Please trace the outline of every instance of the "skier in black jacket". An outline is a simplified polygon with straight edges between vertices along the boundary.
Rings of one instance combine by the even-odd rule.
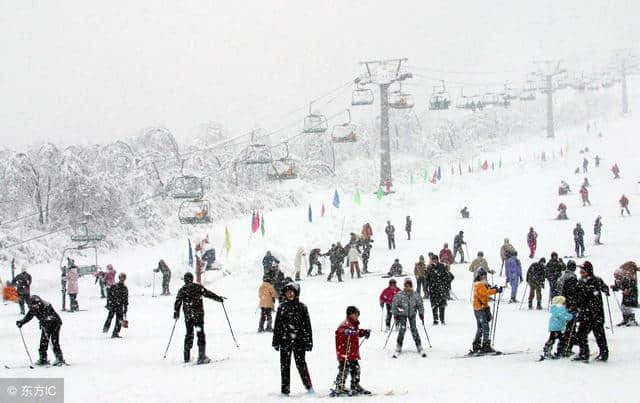
[[[30,293],[30,286],[32,282],[32,276],[27,272],[26,268],[22,268],[21,273],[15,276],[14,281],[17,291],[18,295],[18,300],[20,308],[21,314],[24,315],[25,311],[24,305],[29,303]]]
[[[575,244],[576,257],[583,258],[585,249],[584,242],[584,231],[582,228],[580,223],[577,223],[573,231],[574,242]]]
[[[530,265],[526,275],[526,280],[529,286],[530,290],[528,301],[528,309],[533,309],[533,303],[534,295],[537,299],[536,309],[541,310],[542,308],[542,293],[541,289],[544,288],[545,278],[545,269],[546,259],[543,257],[537,262]]]
[[[560,294],[556,284],[558,279],[562,274],[566,267],[562,259],[558,258],[558,254],[555,252],[551,252],[551,257],[546,266],[545,277],[549,283],[550,289],[550,295],[549,300]]]
[[[311,323],[306,305],[299,301],[300,289],[298,283],[289,283],[283,288],[287,300],[279,306],[276,314],[272,344],[275,350],[280,352],[281,388],[281,393],[287,396],[290,392],[290,367],[292,354],[303,384],[309,393],[313,393],[312,384],[305,358],[306,352],[312,350],[313,344]]]
[[[51,304],[43,300],[38,295],[32,295],[28,301],[29,310],[23,319],[17,321],[16,325],[20,328],[31,320],[34,316],[40,321],[41,336],[40,340],[38,365],[48,365],[47,352],[50,339],[56,359],[54,363],[57,366],[65,364],[59,342],[59,334],[62,322],[60,317]]]
[[[214,293],[208,290],[201,285],[193,282],[193,273],[185,273],[183,278],[185,283],[180,289],[176,297],[174,308],[174,319],[178,320],[180,313],[180,307],[182,306],[185,317],[186,332],[184,346],[184,362],[190,362],[190,351],[193,344],[194,336],[194,326],[197,330],[198,346],[198,364],[206,364],[212,361],[206,355],[205,351],[206,343],[204,329],[204,313],[202,297],[209,298],[222,303],[225,298]]]
[[[431,261],[426,270],[426,280],[433,316],[433,324],[437,325],[439,320],[443,326],[445,323],[445,310],[447,303],[448,294],[453,276],[442,263],[439,262],[439,257],[433,253],[430,258]]]
[[[455,263],[455,259],[458,253],[460,254],[461,258],[460,263],[466,263],[464,255],[464,253],[462,245],[466,245],[466,242],[464,240],[464,233],[463,231],[459,231],[459,233],[454,237],[454,241],[453,246],[454,244],[453,257],[453,262],[451,263]]]
[[[602,297],[603,292],[609,297],[609,287],[605,284],[601,278],[594,276],[593,271],[593,266],[589,261],[585,261],[581,267],[580,275],[581,279],[578,283],[577,296],[578,312],[578,322],[577,339],[580,349],[579,355],[573,359],[576,361],[583,361],[588,362],[589,358],[589,350],[588,337],[589,333],[593,332],[599,349],[599,353],[595,360],[606,362],[609,354],[604,327],[605,320]]]
[[[270,251],[267,251],[262,261],[264,272],[264,274],[270,274],[272,268],[274,264],[274,263],[279,265],[280,261],[272,255]]]
[[[565,332],[563,335],[562,343],[565,347],[564,351],[560,353],[566,357],[570,356],[573,347],[577,342],[577,334],[578,290],[578,280],[575,273],[576,269],[576,264],[573,260],[569,260],[566,265],[566,269],[557,281],[557,287],[559,291],[559,295],[565,296],[565,304],[567,309],[574,317],[567,323]]]
[[[119,332],[121,328],[122,322],[126,316],[128,308],[128,288],[124,283],[126,279],[126,274],[122,272],[118,275],[119,282],[108,288],[107,308],[109,312],[103,327],[103,333],[108,333],[112,320],[115,314],[116,320],[111,338],[120,338]]]
[[[326,281],[330,281],[334,274],[336,274],[339,282],[342,282],[342,267],[346,253],[345,249],[341,246],[340,242],[332,245],[331,249],[329,250],[328,254],[330,258],[331,266],[331,270],[329,275]]]

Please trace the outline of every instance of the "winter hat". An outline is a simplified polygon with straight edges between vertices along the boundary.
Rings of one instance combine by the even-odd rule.
[[[574,260],[569,260],[566,265],[567,270],[569,270],[575,272],[576,268],[576,264]]]
[[[397,284],[396,280],[392,278],[393,279],[390,279],[388,284],[391,285],[395,285]]]
[[[294,282],[290,282],[286,284],[283,289],[283,294],[287,292],[288,290],[292,290],[295,293],[296,297],[299,297],[300,293],[300,285]]]
[[[111,265],[113,264],[109,264],[105,267],[109,270],[114,270],[113,266]]]
[[[419,256],[419,261],[424,261],[424,256],[422,255]]]
[[[478,257],[483,257],[484,255],[482,251],[479,251],[477,254]]]
[[[39,304],[43,302],[43,300],[37,295],[31,295],[31,297],[29,299],[29,304],[30,306]]]
[[[564,296],[560,295],[556,296],[552,299],[552,304],[557,305],[564,305],[566,300]]]
[[[590,261],[585,261],[582,265],[578,266],[582,269],[586,271],[589,275],[593,275],[593,266]]]
[[[557,258],[558,256],[557,252],[552,252],[551,254],[551,258]]]
[[[546,262],[546,258],[544,257],[542,257],[539,261],[540,264],[545,264]],[[575,262],[574,264],[574,271],[575,269]]]
[[[194,279],[194,277],[192,273],[190,272],[188,272],[184,274],[183,279],[185,282],[186,283],[192,283]]]
[[[126,273],[122,272],[120,272],[118,276],[119,280],[126,280]]]
[[[411,278],[407,277],[406,279],[405,277],[404,284],[406,286],[408,284],[412,286],[413,286],[413,283]]]
[[[346,312],[347,316],[354,314],[360,314],[360,312],[357,307],[353,306],[349,306],[348,308],[347,306]]]
[[[481,278],[487,276],[487,271],[483,268],[481,268],[477,270],[475,274],[475,281],[480,281]]]

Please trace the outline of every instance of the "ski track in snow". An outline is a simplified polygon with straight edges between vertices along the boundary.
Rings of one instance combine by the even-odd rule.
[[[637,216],[621,218],[617,202],[623,192],[629,197],[631,213],[638,213],[640,196],[637,183],[640,161],[637,157],[637,119],[631,117],[598,124],[605,138],[587,135],[582,128],[560,132],[555,140],[537,138],[485,157],[491,160],[503,159],[503,169],[451,177],[448,166],[443,166],[443,181],[437,185],[397,185],[396,193],[379,201],[367,190],[362,188],[362,206],[352,203],[353,193],[341,193],[341,209],[331,207],[333,189],[311,197],[315,223],[307,223],[307,206],[266,212],[267,236],[249,235],[249,217],[214,225],[201,233],[209,233],[220,255],[225,223],[232,232],[232,252],[219,258],[232,275],[225,277],[207,272],[206,287],[229,298],[225,304],[241,348],[234,347],[221,306],[209,299],[205,303],[208,356],[215,360],[229,356],[229,360],[202,366],[184,366],[181,360],[184,327],[181,315],[166,361],[161,359],[173,324],[173,304],[186,259],[186,237],[149,248],[141,247],[100,256],[102,266],[112,262],[117,270],[127,272],[130,291],[129,328],[121,331],[123,339],[113,340],[100,331],[107,312],[91,277],[80,279],[79,304],[88,312],[62,313],[61,344],[70,367],[0,369],[3,377],[38,376],[65,378],[65,402],[261,402],[280,401],[279,354],[271,348],[271,334],[258,334],[257,290],[262,278],[261,257],[270,249],[290,274],[296,249],[320,246],[324,252],[337,238],[344,219],[343,243],[366,222],[372,223],[375,241],[369,268],[386,272],[396,256],[410,274],[419,255],[439,251],[445,241],[452,245],[454,234],[463,229],[472,259],[482,249],[492,268],[499,271],[499,249],[506,236],[518,249],[525,273],[531,263],[526,244],[527,228],[534,226],[539,235],[536,260],[556,250],[560,256],[573,255],[572,228],[580,221],[585,229],[586,251],[600,276],[611,285],[613,270],[626,260],[634,260],[639,232]],[[475,331],[475,321],[469,299],[471,276],[466,265],[453,265],[453,289],[459,300],[448,303],[445,326],[432,326],[429,302],[425,301],[425,321],[433,347],[425,360],[416,353],[409,331],[405,338],[404,351],[396,361],[391,359],[396,333],[383,351],[386,334],[380,331],[381,315],[377,297],[388,282],[376,275],[353,281],[347,274],[345,283],[326,282],[326,277],[302,278],[301,300],[308,305],[313,327],[314,350],[306,355],[317,395],[306,395],[292,362],[292,398],[307,400],[332,400],[326,396],[337,373],[333,335],[349,304],[359,306],[361,326],[375,330],[361,348],[362,385],[378,394],[360,399],[393,402],[424,401],[455,402],[485,399],[495,402],[563,401],[568,402],[629,402],[637,399],[625,374],[637,372],[640,355],[637,346],[638,328],[615,328],[615,335],[608,331],[610,362],[584,364],[561,360],[536,361],[547,336],[548,311],[518,311],[519,304],[507,304],[509,289],[504,290],[494,347],[505,352],[530,349],[530,353],[465,360],[450,359],[469,350]],[[4,365],[23,366],[27,360],[15,322],[19,317],[17,305],[11,304],[0,308],[0,355]],[[34,280],[32,291],[60,308],[59,272],[54,263],[29,268]],[[173,270],[171,289],[173,296],[150,298],[152,270],[163,257]],[[591,207],[582,208],[577,191],[585,175],[572,174],[583,158],[577,149],[588,146]],[[36,319],[22,328],[32,355],[36,359],[39,331]],[[557,151],[568,144],[569,157],[551,159],[544,163],[530,161],[533,153]],[[397,228],[397,250],[387,251],[383,227],[388,218]],[[603,216],[603,246],[593,247],[593,222],[598,214]],[[569,221],[553,221],[559,201],[567,203]],[[567,179],[575,193],[564,197],[556,195],[560,179]],[[405,241],[404,216],[411,215],[413,222],[412,241]],[[622,179],[614,181],[609,167],[616,161],[621,167]],[[610,300],[614,325],[621,317],[615,300]],[[467,204],[472,219],[459,220],[458,211]],[[406,395],[384,396],[388,390],[408,391]],[[319,218],[319,206],[323,201],[328,211],[324,218]],[[595,168],[593,158],[598,153],[602,158],[601,168]],[[495,282],[502,286],[505,279],[495,276]],[[156,279],[156,294],[160,289],[160,275]],[[591,337],[592,353],[598,349]],[[322,271],[329,271],[327,258]],[[528,159],[519,165],[518,156]],[[522,299],[523,282],[517,297]],[[420,327],[423,344],[428,344]]]

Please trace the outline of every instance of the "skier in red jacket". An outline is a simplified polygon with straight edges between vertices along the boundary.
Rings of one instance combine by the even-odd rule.
[[[389,281],[389,286],[383,290],[379,298],[379,303],[382,310],[386,304],[387,315],[386,313],[386,330],[389,331],[391,325],[392,311],[391,307],[394,296],[401,291],[397,286],[397,283],[395,279],[391,278]]]
[[[332,396],[349,395],[370,395],[371,393],[360,386],[360,369],[359,362],[360,358],[359,349],[359,337],[369,338],[371,331],[368,329],[359,329],[359,317],[360,313],[357,307],[353,306],[349,306],[346,311],[346,320],[340,324],[335,333],[336,353],[338,361],[338,374],[335,383],[335,388],[331,393]],[[347,370],[351,377],[351,386],[349,391],[345,390],[345,385],[347,374]]]
[[[439,253],[439,261],[447,267],[453,263],[454,259],[453,253],[451,251],[448,247],[448,243],[445,243],[442,250]]]
[[[624,215],[624,211],[626,210],[627,214],[630,215],[630,212],[628,208],[629,201],[627,197],[623,194],[620,200],[619,201],[621,208],[621,215]]]
[[[587,204],[591,205],[589,198],[589,192],[586,186],[585,187],[584,183],[580,190],[581,199],[583,204],[583,208]]]

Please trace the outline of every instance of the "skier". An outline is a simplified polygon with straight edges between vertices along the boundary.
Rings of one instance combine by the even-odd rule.
[[[582,166],[583,168],[583,173],[587,173],[587,170],[589,162],[586,157],[583,160]]]
[[[335,389],[331,391],[331,396],[336,396],[347,395],[352,396],[361,395],[371,395],[370,391],[366,390],[360,386],[360,366],[358,361],[360,360],[359,347],[359,338],[362,337],[369,339],[371,333],[371,329],[359,329],[359,320],[360,313],[357,307],[353,306],[349,306],[346,311],[346,317],[345,321],[341,323],[335,332],[336,353],[338,361],[338,373],[335,383]],[[351,383],[349,392],[345,388],[345,384],[348,373],[351,377]]]
[[[20,307],[20,311],[21,315],[25,315],[25,304],[28,304],[30,296],[30,287],[32,283],[32,277],[27,271],[27,267],[22,267],[21,273],[15,276],[13,283],[15,284],[18,295],[18,302]]]
[[[477,256],[472,262],[469,267],[469,271],[473,273],[475,279],[475,273],[481,268],[486,269],[484,270],[491,274],[495,273],[494,271],[489,269],[488,264],[488,263],[484,257],[484,255],[482,251],[477,252]]]
[[[564,203],[560,203],[558,206],[557,211],[559,212],[556,219],[559,220],[567,220],[568,218],[566,211],[567,211],[567,207]]]
[[[270,251],[267,251],[264,257],[263,258],[262,263],[264,271],[264,274],[270,274],[270,272],[275,262],[275,264],[279,264],[280,262],[278,259],[273,256],[272,255]]]
[[[40,324],[41,334],[39,349],[39,359],[36,365],[50,365],[47,356],[48,346],[50,340],[52,345],[56,360],[53,365],[60,366],[65,364],[62,351],[59,342],[59,335],[62,322],[60,317],[51,304],[43,300],[38,295],[31,295],[28,302],[29,310],[25,316],[20,320],[16,321],[17,328],[20,328],[31,320],[34,316],[38,319]]]
[[[275,262],[271,271],[271,275],[270,275],[272,283],[276,292],[278,296],[279,303],[281,303],[285,300],[283,289],[287,282],[283,272],[279,270],[279,266]]]
[[[462,217],[463,218],[470,218],[470,213],[467,207],[465,206],[461,211],[460,209],[460,213]]]
[[[300,277],[301,267],[303,260],[306,255],[302,247],[299,247],[294,258],[295,277],[295,281],[300,281]]]
[[[307,306],[299,301],[300,287],[297,283],[288,283],[284,288],[286,299],[284,303],[279,306],[276,314],[272,344],[275,350],[280,352],[281,390],[282,395],[290,395],[290,367],[292,354],[303,384],[309,393],[313,393],[312,383],[305,359],[306,352],[311,351],[313,346],[312,335],[312,329]]]
[[[396,280],[393,278],[391,278],[388,283],[388,287],[383,290],[380,295],[379,300],[380,306],[382,310],[386,305],[386,318],[385,322],[386,326],[386,332],[390,331],[391,322],[392,314],[392,303],[395,295],[401,291],[397,286]]]
[[[206,364],[212,362],[206,355],[206,342],[204,328],[204,311],[202,299],[204,297],[212,299],[223,304],[225,297],[216,294],[208,290],[200,284],[194,283],[194,277],[192,273],[188,272],[184,274],[183,279],[185,283],[180,289],[177,294],[174,306],[174,319],[178,319],[180,315],[180,309],[182,305],[185,318],[186,333],[184,343],[184,363],[190,362],[190,352],[193,345],[194,335],[194,328],[196,328],[198,343],[198,355],[197,364]]]
[[[573,231],[573,235],[575,244],[576,257],[581,258],[585,257],[584,256],[584,249],[585,251],[584,242],[584,231],[582,228],[580,223],[577,223],[576,226]]]
[[[322,256],[324,256],[319,248],[313,248],[309,253],[309,266],[307,274],[307,276],[312,276],[313,266],[316,265],[317,267],[317,275],[322,275],[322,266],[319,259]]]
[[[568,183],[562,180],[558,191],[559,195],[565,195],[569,193],[570,191],[570,187]]]
[[[418,352],[422,357],[426,357],[426,354],[423,350],[420,337],[416,325],[416,314],[420,316],[420,320],[424,322],[424,307],[422,299],[418,294],[413,291],[413,284],[410,278],[404,279],[404,290],[396,294],[393,299],[392,306],[392,311],[394,316],[395,322],[398,328],[397,346],[392,358],[397,358],[401,352],[408,321],[413,338]]]
[[[364,224],[361,232],[361,235],[364,240],[370,240],[372,236],[372,228],[370,224],[369,223],[365,223],[367,224]]]
[[[557,286],[557,282],[560,277],[562,273],[566,268],[564,262],[558,258],[558,254],[556,252],[552,252],[549,260],[546,265],[545,276],[549,284],[549,291],[550,293],[549,300],[558,295],[560,291]]]
[[[363,269],[363,273],[369,273],[368,268],[368,263],[370,256],[370,252],[372,248],[372,245],[373,239],[369,238],[370,239],[362,239],[362,249],[363,247],[362,255]]]
[[[586,260],[580,267],[580,275],[581,279],[578,283],[578,321],[577,340],[580,348],[579,355],[572,360],[588,362],[589,358],[589,352],[588,337],[589,333],[593,332],[599,349],[599,353],[595,360],[598,361],[607,362],[609,353],[604,327],[605,319],[602,298],[602,293],[609,297],[609,287],[598,277],[594,276],[592,263]]]
[[[463,239],[464,235],[463,231],[459,231],[459,232],[454,238],[454,247],[453,254],[452,263],[455,263],[455,259],[458,253],[459,253],[461,258],[460,263],[467,263],[464,259],[464,252],[462,246],[462,245],[466,245],[466,243]]]
[[[561,352],[563,357],[568,357],[572,355],[572,348],[577,342],[576,331],[578,307],[577,308],[578,294],[578,280],[575,273],[576,269],[576,264],[573,260],[569,260],[566,265],[566,268],[560,277],[557,282],[557,288],[559,291],[559,295],[565,296],[566,306],[569,312],[572,313],[573,317],[567,324],[567,331],[564,335],[563,345],[565,346],[563,351]]]
[[[595,161],[595,167],[599,167],[600,166],[600,162],[601,158],[600,159],[599,155],[596,155],[594,159]]]
[[[258,293],[261,312],[258,331],[260,333],[265,331],[272,332],[272,312],[275,306],[275,301],[277,297],[277,293],[271,283],[271,277],[265,275],[263,278],[263,282],[259,288]],[[265,330],[264,326],[265,320],[267,324]]]
[[[161,272],[162,274],[162,291],[161,295],[171,295],[169,288],[171,275],[171,270],[163,259],[158,261],[158,265],[156,269],[154,269],[154,273]]]
[[[443,248],[439,253],[439,260],[440,262],[448,267],[453,263],[454,259],[452,251],[448,248],[448,243],[444,243]]]
[[[101,298],[106,298],[105,289],[105,283],[104,279],[105,275],[105,272],[100,269],[95,273],[94,274],[95,279],[94,284],[98,283],[100,288]]]
[[[387,221],[387,225],[385,228],[385,232],[387,236],[388,242],[388,250],[395,249],[395,226],[391,225],[390,221]]]
[[[620,170],[617,164],[618,163],[615,163],[612,168],[611,170],[614,175],[614,179],[620,179],[619,172],[620,174]]]
[[[517,252],[513,253],[515,254],[509,256],[509,257],[505,263],[505,267],[506,283],[510,286],[511,290],[511,294],[509,303],[513,303],[517,302],[517,292],[519,284],[523,281],[521,264],[517,256]]]
[[[426,274],[427,266],[424,259],[424,256],[420,255],[419,258],[419,262],[416,263],[414,267],[414,274],[416,278],[417,289],[418,295],[421,295],[421,292],[424,291],[424,299],[427,299],[429,295],[427,288],[426,278]]]
[[[108,292],[109,288],[113,286],[116,282],[115,280],[116,278],[116,272],[112,264],[107,264],[106,269],[107,267],[107,271],[105,273],[104,278],[107,295],[108,297]]]
[[[590,184],[587,177],[585,177],[582,185],[584,187],[590,187]]]
[[[126,318],[128,307],[128,287],[125,285],[126,275],[123,271],[118,276],[118,283],[117,283],[109,289],[109,297],[107,303],[109,312],[103,327],[103,333],[108,333],[114,314],[116,318],[113,332],[111,338],[122,338],[119,334],[123,320]]]
[[[535,232],[533,227],[530,227],[530,229],[527,235],[527,243],[529,247],[530,251],[529,259],[533,259],[534,257],[537,246],[537,239],[538,235],[537,232]]]
[[[411,238],[412,222],[410,216],[406,216],[406,218],[405,231],[407,232],[408,240],[412,239]]]
[[[583,208],[587,204],[591,205],[590,201],[589,200],[589,192],[586,186],[584,185],[583,184],[580,190],[581,199],[583,204]]]
[[[489,323],[492,319],[491,312],[489,305],[489,297],[498,293],[502,293],[503,287],[489,287],[487,280],[487,272],[481,268],[475,273],[475,277],[473,297],[473,305],[477,328],[475,336],[472,345],[471,353],[491,353],[496,351],[491,346]]]
[[[361,278],[359,263],[360,257],[361,259],[361,254],[359,250],[356,242],[350,242],[347,246],[349,263],[351,278],[354,279],[354,270],[357,274],[357,278]]]
[[[391,192],[392,183],[390,178],[388,176],[385,182],[385,194],[390,194]]]
[[[543,354],[539,359],[552,358],[551,351],[556,340],[559,340],[556,353],[555,358],[562,356],[562,352],[565,351],[564,344],[565,339],[564,334],[567,328],[567,324],[574,316],[569,312],[565,306],[565,298],[560,295],[553,298],[550,310],[551,316],[550,316],[548,328],[550,333],[548,339],[543,348]]]
[[[445,310],[447,303],[448,294],[453,276],[444,265],[440,263],[438,257],[433,254],[430,263],[430,264],[427,268],[426,273],[427,287],[428,287],[433,316],[433,324],[438,326],[438,320],[445,326]]]
[[[601,218],[602,220],[601,216],[598,216],[594,224],[595,244],[598,245],[602,245],[601,241],[600,241],[602,225]]]
[[[399,259],[395,259],[393,264],[391,265],[389,273],[387,275],[390,277],[398,276],[402,276],[403,274],[403,270],[402,266],[399,261]]]
[[[543,256],[539,261],[530,265],[526,275],[526,280],[529,286],[530,290],[528,301],[528,309],[533,309],[533,304],[534,294],[537,299],[536,309],[541,310],[542,308],[541,302],[542,296],[542,288],[544,288],[545,278],[545,270],[546,260]]]
[[[70,301],[70,312],[79,311],[79,306],[77,300],[77,295],[79,291],[78,282],[79,276],[77,267],[74,262],[67,272],[66,276],[67,284],[66,286]]]
[[[508,238],[505,238],[500,250],[500,254],[502,262],[501,267],[500,274],[498,275],[502,276],[503,270],[505,263],[505,262],[509,256],[516,252],[515,248],[513,246],[510,242]]]
[[[637,299],[638,295],[636,275],[637,266],[631,261],[624,264],[614,272],[614,284],[610,287],[614,291],[621,291],[622,295],[621,314],[622,312],[622,322],[618,323],[617,326],[638,326],[633,309],[638,307],[638,303]]]
[[[627,214],[630,215],[630,212],[628,208],[629,201],[627,197],[623,194],[619,201],[621,208],[621,216],[624,216],[624,212],[626,209]]]
[[[332,246],[328,253],[330,258],[331,266],[331,271],[326,281],[331,281],[332,275],[336,274],[338,278],[338,282],[342,282],[342,265],[344,260],[345,254],[345,250],[341,246],[340,242],[335,243],[337,244],[332,244]]]

